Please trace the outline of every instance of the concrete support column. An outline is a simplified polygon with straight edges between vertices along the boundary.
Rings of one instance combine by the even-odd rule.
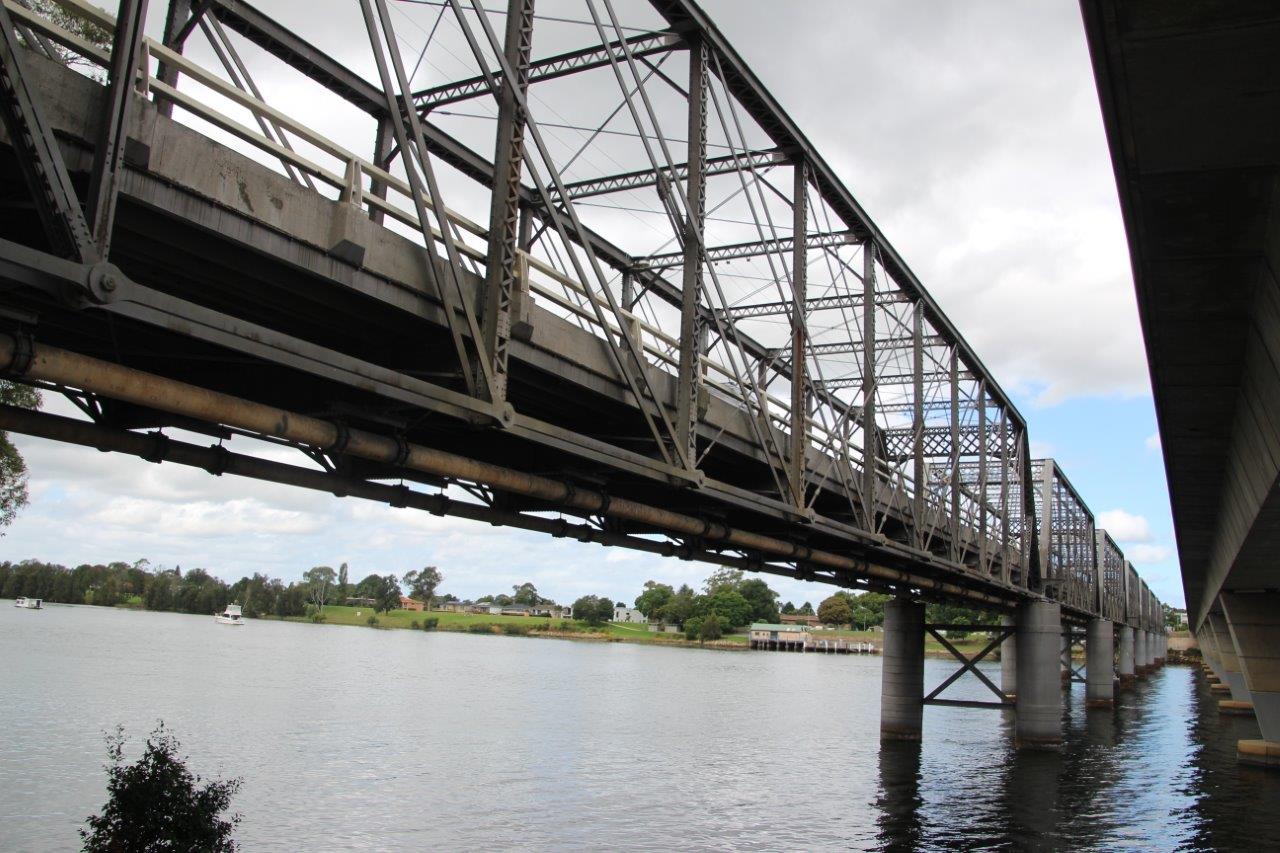
[[[1280,592],[1224,593],[1220,596],[1245,680],[1263,741],[1238,741],[1238,758],[1242,761],[1280,768]]]
[[[1204,661],[1209,668],[1213,677],[1220,681],[1224,681],[1224,675],[1222,670],[1220,657],[1217,653],[1216,641],[1207,620],[1196,635],[1197,641]]]
[[[1071,629],[1068,627],[1064,627],[1061,637],[1059,663],[1060,661],[1060,675],[1061,683],[1065,686],[1069,686],[1071,682],[1072,669],[1071,646]]]
[[[1086,645],[1086,707],[1111,707],[1114,703],[1113,683],[1114,675],[1113,623],[1108,620],[1096,618],[1089,623]]]
[[[1037,600],[1020,603],[1017,613],[1018,632],[1016,646],[1017,672],[1017,690],[1015,732],[1016,746],[1032,748],[1060,745],[1062,738],[1062,716],[1059,677],[1062,632],[1060,605],[1054,602]]]
[[[1162,629],[1156,633],[1156,645],[1155,662],[1157,666],[1163,666],[1166,660],[1167,654],[1167,633]]]
[[[896,598],[885,605],[883,631],[882,673],[882,694],[880,731],[882,740],[919,740],[921,736],[923,710],[925,615],[925,605],[902,598]]]
[[[1014,698],[1017,692],[1016,665],[1017,655],[1016,651],[1017,635],[1015,634],[1002,641],[1000,649],[1001,663],[1001,688],[1006,697]],[[1016,627],[1017,623],[1015,616],[1001,616],[1001,625],[1007,627]]]
[[[1147,655],[1146,649],[1147,631],[1140,629],[1135,629],[1135,648],[1134,652],[1135,658],[1135,676],[1144,678],[1147,673],[1146,659]]]
[[[1127,625],[1120,625],[1119,632],[1118,674],[1122,687],[1131,685],[1135,679],[1135,632],[1133,628]]]
[[[1223,666],[1225,681],[1229,688],[1231,699],[1237,702],[1247,702],[1251,700],[1225,615],[1218,613],[1210,613],[1206,620],[1213,630],[1218,652]]]

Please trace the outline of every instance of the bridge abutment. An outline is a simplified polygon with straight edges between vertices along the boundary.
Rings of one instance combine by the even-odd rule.
[[[1261,593],[1221,593],[1221,600],[1237,659],[1263,739],[1238,741],[1238,759],[1242,762],[1280,768],[1280,593],[1265,592]]]
[[[1135,631],[1130,625],[1119,625],[1118,674],[1120,683],[1122,687],[1131,685],[1135,679]]]
[[[1089,624],[1086,645],[1086,707],[1110,708],[1114,703],[1114,626],[1110,620],[1095,618]]]
[[[901,598],[896,598],[885,605],[883,630],[884,634],[882,658],[882,693],[880,731],[882,740],[919,740],[921,736],[923,712],[925,616],[925,604]]]
[[[1017,613],[1016,658],[1017,662],[1017,689],[1015,731],[1015,744],[1021,748],[1039,748],[1058,746],[1062,740],[1062,701],[1058,673],[1060,668],[1062,627],[1060,605],[1054,602],[1037,600],[1020,603]]]

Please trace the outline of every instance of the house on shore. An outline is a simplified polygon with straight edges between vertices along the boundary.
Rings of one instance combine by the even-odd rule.
[[[612,622],[647,624],[649,620],[644,614],[633,608],[615,606]]]
[[[809,625],[754,623],[749,628],[749,645],[751,649],[803,652],[811,641]]]
[[[422,612],[425,608],[424,603],[404,595],[400,595],[400,609],[409,611]]]
[[[376,600],[371,597],[346,597],[345,602],[346,606],[367,606],[372,607],[376,605]]]
[[[780,617],[780,623],[787,625],[806,625],[814,628],[822,623],[816,615],[807,615],[796,613],[791,614],[782,614]]]

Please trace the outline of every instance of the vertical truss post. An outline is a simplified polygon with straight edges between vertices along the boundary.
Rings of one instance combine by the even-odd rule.
[[[1020,548],[1024,571],[1023,586],[1039,591],[1042,587],[1044,568],[1039,564],[1040,554],[1038,547],[1034,547],[1037,536],[1034,483],[1030,454],[1029,441],[1024,424],[1019,430],[1017,440],[1020,455],[1019,470],[1022,485],[1020,493],[1022,499]]]
[[[185,38],[181,35],[190,31],[186,26],[192,15],[191,0],[170,0],[167,10],[163,34],[163,44],[178,53],[183,51]],[[177,69],[160,60],[157,71],[157,78],[168,86],[177,88],[179,74]],[[172,117],[173,104],[157,92],[155,99],[159,112],[166,117]]]
[[[958,346],[952,345],[949,364],[950,406],[950,432],[951,432],[949,481],[951,554],[953,559],[958,561],[962,550],[961,543],[959,469],[960,441],[959,431],[960,427]]]
[[[534,0],[509,0],[505,31],[504,52],[507,65],[514,71],[514,78],[502,77],[498,98],[499,104],[494,178],[489,223],[489,244],[484,288],[476,297],[484,345],[478,348],[477,358],[489,357],[492,380],[485,391],[493,403],[502,404],[506,399],[512,299],[517,286],[517,258],[520,223],[520,195],[524,153],[525,115],[521,106],[527,86],[533,24]],[[476,375],[486,372],[477,364]]]
[[[1042,463],[1041,477],[1042,511],[1040,520],[1040,548],[1042,589],[1047,590],[1055,579],[1052,566],[1053,539],[1054,477],[1055,462],[1051,459],[1045,459]]]
[[[791,433],[790,478],[795,506],[803,509],[805,505],[805,476],[807,444],[807,373],[805,308],[807,276],[806,236],[807,232],[807,163],[801,158],[794,165],[792,280],[793,299],[791,370]]]
[[[704,174],[706,163],[707,95],[708,52],[702,37],[694,36],[689,39],[689,85],[688,104],[687,205],[683,231],[683,267],[677,409],[677,440],[685,450],[684,455],[690,468],[696,467],[696,432],[700,383],[700,358],[698,309],[703,288],[705,204]]]
[[[913,476],[915,483],[914,511],[915,545],[922,548],[925,541],[925,501],[927,490],[923,442],[925,426],[924,417],[923,382],[924,364],[923,341],[923,303],[917,300],[913,306],[912,346],[913,358],[912,368],[913,382]]]
[[[373,163],[381,169],[389,170],[394,141],[394,135],[390,118],[386,116],[382,116],[377,119],[373,155]],[[370,195],[377,197],[385,201],[388,193],[388,187],[385,182],[375,177],[370,182]],[[371,205],[369,213],[370,219],[377,224],[383,224],[385,213],[380,209]]]
[[[122,165],[127,129],[127,112],[141,53],[147,2],[143,0],[121,0],[111,55],[107,97],[102,116],[86,202],[86,218],[101,257],[106,258],[109,252],[117,195],[117,176]]]
[[[979,461],[977,491],[978,495],[978,524],[979,566],[985,573],[988,554],[987,534],[988,530],[987,507],[987,466],[988,462],[987,439],[986,380],[980,380],[978,387],[978,453]]]
[[[623,310],[629,311],[633,310],[637,300],[634,276],[629,270],[622,273],[621,289]]]
[[[1000,488],[1001,550],[1001,578],[1005,584],[1011,583],[1009,511],[1009,468],[1011,463],[1009,451],[1007,413],[1002,405],[999,422],[1001,483]]]
[[[862,386],[863,407],[862,416],[863,438],[863,479],[862,492],[868,526],[867,530],[873,532],[877,530],[876,507],[877,464],[875,415],[876,357],[875,347],[876,333],[875,284],[875,243],[869,237],[863,245],[863,321],[862,337],[863,343]]]
[[[97,251],[61,154],[58,142],[37,106],[21,66],[21,50],[17,44],[12,20],[7,10],[0,3],[0,114],[45,232],[55,254],[91,264],[97,260]]]

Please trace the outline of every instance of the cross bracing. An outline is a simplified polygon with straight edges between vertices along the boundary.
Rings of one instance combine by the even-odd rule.
[[[999,384],[847,188],[706,16],[690,2],[583,0],[577,19],[538,15],[531,0],[510,0],[501,11],[463,0],[434,5],[358,2],[376,81],[355,74],[310,39],[236,0],[175,6],[163,39],[145,39],[137,23],[122,25],[120,46],[99,49],[12,0],[2,2],[21,25],[103,67],[121,66],[107,92],[118,101],[149,96],[169,146],[195,145],[184,133],[207,134],[256,177],[236,195],[215,199],[241,226],[179,230],[180,219],[220,190],[195,185],[201,172],[167,174],[169,160],[103,159],[90,183],[95,224],[118,203],[165,218],[165,240],[128,231],[118,259],[100,227],[77,229],[75,199],[40,185],[40,175],[57,175],[56,144],[22,152],[50,238],[41,244],[3,247],[9,277],[37,261],[58,274],[31,275],[2,298],[7,312],[49,313],[50,346],[92,346],[100,315],[129,325],[138,353],[90,352],[149,366],[159,381],[212,382],[194,366],[244,358],[261,369],[219,378],[223,393],[246,402],[267,392],[249,377],[283,371],[259,403],[323,413],[338,437],[286,439],[346,479],[403,474],[466,484],[503,523],[538,527],[528,512],[575,512],[628,548],[640,534],[669,536],[672,552],[864,583],[872,573],[889,590],[1006,603],[1043,590],[1083,614],[1110,602],[1087,577],[1084,532],[1096,560],[1091,515],[1058,474],[1035,482],[1026,423]],[[347,150],[256,87],[254,74],[282,62],[346,104],[369,131],[368,150]],[[39,300],[50,275],[89,292],[100,312],[63,316]],[[5,119],[29,138],[53,139],[32,109],[19,103]],[[76,266],[100,255],[119,265],[109,292]],[[278,276],[225,267],[237,251],[281,263]],[[383,431],[386,457],[362,458],[346,434]],[[65,0],[71,13],[114,33],[115,19],[81,0]],[[201,419],[147,398],[148,425]],[[188,39],[208,38],[221,66],[205,67],[183,52]],[[413,466],[436,451],[468,460],[444,475]],[[281,194],[316,213],[264,220]],[[137,128],[121,127],[105,143],[85,138],[84,150],[118,150]],[[165,207],[159,194],[185,192],[202,202]],[[43,96],[74,99],[79,86],[49,84]],[[98,429],[131,428],[98,406]],[[173,251],[206,258],[174,273]],[[128,449],[133,439],[95,433],[94,440]],[[229,413],[205,412],[213,431],[233,421]],[[58,81],[57,70],[39,67],[23,79]],[[56,127],[67,139],[94,132],[87,125]],[[275,257],[283,233],[298,257]],[[181,352],[181,358],[149,362],[148,352]],[[310,250],[326,259],[309,269],[299,257]],[[766,526],[784,531],[784,538],[746,534]],[[432,263],[402,260],[410,252],[429,254]],[[315,280],[290,290],[298,274]]]

